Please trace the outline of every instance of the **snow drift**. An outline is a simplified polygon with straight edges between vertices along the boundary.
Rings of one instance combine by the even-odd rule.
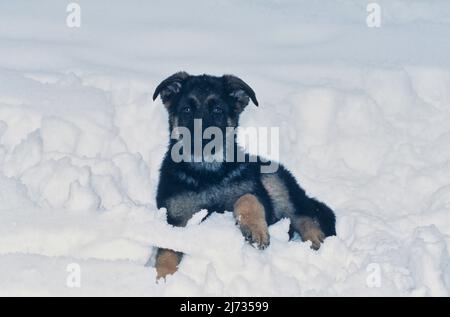
[[[449,59],[450,4],[446,1],[378,1],[383,9],[381,29],[367,28],[365,4],[358,1],[312,3],[308,1],[279,0],[262,3],[254,1],[187,1],[117,2],[80,0],[83,27],[72,30],[65,25],[67,3],[54,0],[0,2],[0,295],[209,295],[250,296],[359,295],[448,296],[450,291],[450,76]],[[338,237],[329,238],[317,253],[305,242],[288,240],[286,219],[271,227],[272,245],[261,253],[245,243],[230,214],[214,215],[201,224],[194,218],[186,229],[167,226],[164,210],[157,210],[154,201],[158,170],[168,140],[167,118],[163,105],[151,102],[151,93],[160,80],[178,70],[213,74],[234,73],[252,84],[262,105],[259,109],[249,107],[243,118],[242,125],[281,127],[280,160],[292,170],[308,193],[326,202],[336,211]],[[169,247],[187,253],[178,273],[158,285],[151,264],[155,247]],[[74,262],[81,268],[81,288],[67,287],[67,267]]]

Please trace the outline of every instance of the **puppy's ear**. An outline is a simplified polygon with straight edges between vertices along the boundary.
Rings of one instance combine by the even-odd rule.
[[[159,94],[163,103],[166,107],[168,107],[172,98],[180,92],[183,85],[186,79],[190,77],[189,73],[183,72],[179,72],[169,77],[159,84],[155,91],[153,95],[153,100],[156,100]]]
[[[225,86],[227,90],[229,95],[235,100],[238,112],[242,112],[247,105],[249,104],[250,100],[257,106],[259,105],[255,93],[251,87],[239,78],[232,75],[223,75],[223,79],[225,82]]]

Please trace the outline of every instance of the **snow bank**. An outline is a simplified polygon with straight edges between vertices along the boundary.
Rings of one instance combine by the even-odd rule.
[[[0,295],[216,295],[251,296],[358,295],[449,296],[450,288],[450,79],[448,35],[450,4],[445,1],[379,1],[383,9],[383,26],[379,29],[367,29],[365,5],[359,1],[313,4],[307,1],[227,2],[200,1],[194,11],[186,1],[165,1],[114,3],[82,0],[82,29],[67,29],[65,6],[60,1],[46,0],[35,3],[20,1],[0,3]],[[262,104],[259,109],[249,107],[243,118],[242,125],[279,126],[282,137],[280,159],[292,170],[309,193],[327,202],[338,214],[338,237],[329,238],[318,252],[312,251],[307,243],[287,240],[288,221],[282,221],[271,227],[272,245],[262,253],[246,244],[230,214],[214,215],[202,223],[194,221],[186,228],[172,228],[165,223],[165,211],[156,209],[154,199],[159,167],[168,138],[166,113],[160,103],[151,101],[152,90],[163,77],[181,69],[196,73],[234,73],[252,83]],[[152,262],[155,247],[173,248],[187,253],[178,273],[157,285]],[[81,268],[81,288],[68,287],[68,265],[75,263]]]

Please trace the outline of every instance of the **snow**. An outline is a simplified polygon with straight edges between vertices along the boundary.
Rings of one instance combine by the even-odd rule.
[[[335,295],[448,296],[450,292],[450,51],[450,5],[449,1],[379,0],[382,10],[382,27],[370,30],[366,24],[366,2],[354,0],[316,3],[295,0],[249,1],[199,1],[194,4],[182,0],[113,2],[80,0],[83,27],[74,30],[65,26],[67,1],[47,0],[33,2],[22,0],[0,2],[0,295],[176,296],[180,295],[279,296]],[[168,139],[167,115],[161,103],[150,100],[154,88],[163,78],[179,70],[213,74],[234,73],[249,82],[256,91],[261,107],[249,106],[242,118],[243,126],[280,127],[280,159],[294,173],[308,193],[326,202],[336,211],[338,236],[329,238],[317,253],[306,242],[288,240],[286,219],[270,227],[271,247],[261,252],[246,244],[231,214],[216,214],[201,223],[205,210],[196,215],[185,229],[167,226],[164,211],[156,209],[154,199],[158,178],[158,170]],[[156,273],[151,266],[155,247],[171,248],[187,253],[177,274],[155,284]],[[69,288],[67,268],[74,264],[80,265],[81,288]]]

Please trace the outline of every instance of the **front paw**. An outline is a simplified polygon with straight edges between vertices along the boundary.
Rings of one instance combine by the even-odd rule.
[[[258,249],[263,250],[267,248],[270,244],[270,236],[267,227],[265,228],[254,228],[242,227],[241,225],[241,230],[243,235],[248,242],[253,246]]]
[[[257,197],[251,194],[247,194],[240,197],[234,206],[234,213],[238,224],[244,236],[252,245],[261,250],[267,248],[270,243],[270,238],[267,223],[265,217],[265,211],[263,206],[259,201]]]

